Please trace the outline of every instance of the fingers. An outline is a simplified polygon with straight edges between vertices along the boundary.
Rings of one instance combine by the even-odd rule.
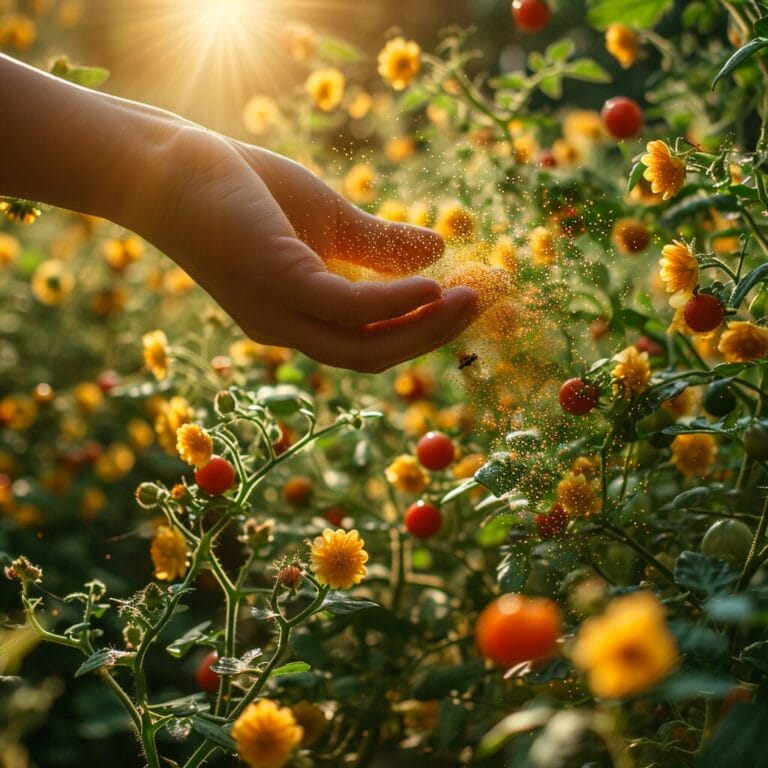
[[[478,311],[477,296],[473,290],[462,286],[445,292],[440,299],[405,316],[359,328],[339,328],[307,320],[303,327],[296,327],[302,338],[295,346],[310,357],[325,364],[362,372],[380,372],[398,363],[429,352],[459,335],[476,316]]]
[[[336,254],[338,258],[369,267],[383,273],[402,274],[417,271],[432,263],[442,255],[444,248],[443,238],[432,230],[403,223],[386,221],[361,210],[340,198],[336,227]]]

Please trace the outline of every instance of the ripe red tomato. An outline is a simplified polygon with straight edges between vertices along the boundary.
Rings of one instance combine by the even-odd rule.
[[[564,532],[567,526],[568,520],[568,514],[561,504],[555,503],[547,514],[542,513],[536,514],[534,520],[537,531],[542,538],[552,538],[557,536]]]
[[[521,31],[531,33],[540,31],[546,27],[551,17],[551,10],[546,2],[542,0],[513,0],[512,5],[512,14],[516,24]]]
[[[507,593],[492,601],[480,614],[475,625],[475,644],[480,655],[507,669],[522,662],[540,659],[552,655],[562,631],[561,611],[555,602],[546,598],[531,598],[515,593]]]
[[[692,296],[683,307],[683,318],[686,324],[695,332],[704,333],[714,330],[721,325],[724,315],[724,307],[718,298],[713,295],[701,293]]]
[[[223,494],[234,485],[236,477],[236,473],[233,466],[229,461],[222,457],[214,455],[208,463],[195,471],[195,480],[198,486],[204,491],[210,495],[214,496]]]
[[[601,112],[601,116],[604,124],[609,133],[616,138],[623,139],[635,136],[641,129],[643,122],[643,112],[639,104],[633,100],[626,97],[613,97],[605,102]]]
[[[599,391],[594,387],[586,383],[583,379],[577,377],[565,381],[561,387],[559,394],[559,399],[561,406],[566,413],[573,415],[584,415],[589,413],[597,406],[599,398]]]
[[[428,538],[436,534],[440,529],[442,525],[442,516],[439,509],[433,505],[420,499],[409,506],[405,513],[404,520],[406,528],[411,534],[419,538]]]
[[[452,440],[442,432],[436,431],[430,431],[421,437],[417,443],[416,452],[418,461],[427,469],[437,471],[444,469],[452,463],[455,457],[455,448]]]
[[[212,650],[200,659],[196,672],[196,681],[199,688],[203,691],[209,693],[214,693],[218,690],[220,679],[220,675],[212,670],[210,667],[218,661],[218,651]]]

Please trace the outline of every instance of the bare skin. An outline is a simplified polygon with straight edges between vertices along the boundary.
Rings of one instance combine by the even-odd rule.
[[[443,240],[431,230],[380,220],[352,206],[305,168],[279,155],[215,134],[167,112],[74,86],[0,55],[0,194],[26,198],[107,218],[143,236],[185,269],[254,340],[294,348],[327,365],[374,373],[438,347],[459,335],[477,314],[477,294],[461,286],[443,292],[437,282],[420,276],[404,277],[441,257]],[[325,259],[341,259],[377,270],[386,280],[353,283],[327,270]]]

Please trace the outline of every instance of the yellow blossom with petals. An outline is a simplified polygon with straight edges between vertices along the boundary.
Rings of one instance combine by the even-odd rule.
[[[718,349],[723,355],[727,362],[747,362],[765,357],[768,353],[768,329],[758,326],[746,321],[735,321],[729,323],[727,329],[723,332],[718,345]]]
[[[253,135],[264,135],[279,123],[281,116],[280,110],[275,100],[268,96],[262,95],[255,95],[246,102],[242,111],[242,120],[247,131]]]
[[[157,380],[162,380],[168,375],[168,340],[166,334],[161,330],[154,330],[142,336],[143,356],[144,364],[150,370]]]
[[[205,465],[210,461],[213,451],[213,442],[211,436],[202,428],[195,424],[184,424],[176,431],[176,449],[181,459],[192,466],[201,467]]]
[[[678,665],[679,652],[674,636],[666,624],[664,607],[654,595],[644,590],[612,599],[604,614],[586,620],[578,632],[571,656],[575,665],[586,673],[589,687],[594,695],[601,698],[615,698],[640,694],[650,689],[674,671]]]
[[[655,140],[647,143],[647,154],[642,156],[641,161],[646,167],[643,175],[646,180],[650,182],[652,191],[657,194],[661,194],[664,201],[671,199],[682,189],[686,178],[686,167],[683,161],[673,156],[668,145],[663,140]]]
[[[31,290],[36,299],[47,306],[56,306],[66,299],[72,292],[75,286],[75,280],[72,274],[66,270],[62,261],[55,259],[51,259],[41,263],[32,275],[31,280]]]
[[[329,112],[336,108],[341,103],[345,90],[346,80],[342,72],[335,68],[329,67],[316,70],[310,74],[305,84],[306,90],[316,107],[322,111]]]
[[[176,456],[176,434],[181,425],[192,422],[193,412],[188,402],[184,397],[174,396],[168,402],[163,402],[156,416],[154,424],[158,442],[165,451]]]
[[[391,85],[394,90],[403,90],[419,73],[421,66],[421,47],[414,41],[409,41],[399,36],[388,41],[377,57],[378,71],[382,78]]]
[[[557,500],[569,514],[587,516],[599,511],[601,507],[601,502],[594,485],[584,474],[569,472],[558,484],[556,491]]]
[[[397,456],[385,470],[385,475],[388,481],[398,490],[411,495],[419,495],[425,490],[430,480],[429,476],[415,457],[407,454]]]
[[[346,195],[349,200],[357,204],[363,204],[372,202],[376,197],[376,185],[377,179],[376,170],[370,165],[366,163],[357,163],[347,173],[343,181],[343,188]]]
[[[459,241],[468,242],[474,238],[476,226],[475,215],[458,202],[445,205],[439,212],[435,223],[434,228],[446,241]]]
[[[674,294],[669,301],[673,306],[678,307],[685,303],[692,294],[699,282],[699,264],[690,246],[682,241],[676,240],[671,244],[667,244],[662,249],[662,258],[659,262],[661,267],[659,275],[665,286],[666,293]]]
[[[130,264],[139,260],[142,256],[144,252],[144,243],[137,235],[132,235],[121,239],[114,238],[107,240],[104,245],[104,252],[105,258],[110,267],[119,272],[125,270]]]
[[[618,61],[622,68],[626,69],[632,66],[636,60],[639,48],[638,36],[631,28],[619,22],[614,22],[608,26],[605,35],[605,42],[606,50]]]
[[[248,705],[235,722],[231,732],[239,757],[251,768],[281,768],[288,763],[294,750],[302,741],[303,729],[297,723],[291,708],[281,707],[274,700],[262,699]]]
[[[650,242],[650,233],[647,227],[641,220],[631,217],[626,217],[618,220],[613,227],[612,236],[613,241],[617,247],[622,253],[629,254],[636,254],[646,249]]]
[[[703,433],[676,435],[671,445],[672,456],[671,462],[684,477],[702,477],[709,473],[717,454],[717,443],[714,435]]]
[[[172,581],[185,575],[187,570],[187,545],[183,533],[178,529],[164,525],[158,527],[150,548],[150,553],[154,568],[155,578],[166,581]]]
[[[320,584],[327,585],[333,589],[349,589],[360,582],[368,574],[365,565],[369,556],[364,548],[365,543],[356,530],[345,531],[341,529],[334,531],[327,527],[321,535],[315,538],[312,544],[310,555],[314,574]]]
[[[408,210],[405,204],[400,201],[392,199],[382,201],[376,213],[379,217],[389,221],[402,222],[404,223],[408,221]]]
[[[633,345],[626,348],[615,356],[617,363],[612,371],[613,387],[613,395],[629,398],[635,397],[645,391],[649,385],[651,374],[648,353],[640,351]]]

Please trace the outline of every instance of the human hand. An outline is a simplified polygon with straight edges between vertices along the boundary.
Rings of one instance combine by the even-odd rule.
[[[292,347],[325,364],[373,373],[434,349],[457,336],[477,314],[477,298],[473,290],[459,286],[443,292],[435,281],[422,277],[404,277],[378,282],[351,282],[328,271],[324,259],[340,259],[377,270],[390,277],[421,269],[442,255],[442,238],[431,230],[381,220],[354,207],[302,166],[281,156],[195,128],[182,131],[169,154],[172,166],[165,196],[146,210],[135,228],[177,262],[231,315],[248,336],[263,343]]]

